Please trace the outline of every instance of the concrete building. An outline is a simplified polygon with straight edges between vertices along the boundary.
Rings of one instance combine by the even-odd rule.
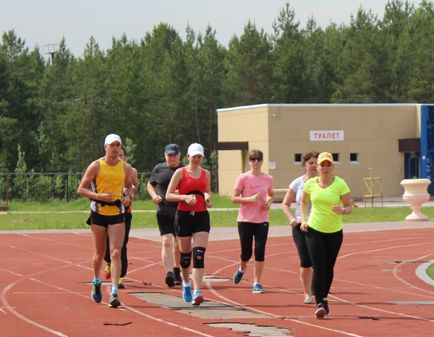
[[[335,174],[344,178],[350,186],[354,198],[362,199],[367,193],[367,182],[376,193],[388,197],[402,196],[403,190],[399,182],[404,178],[422,177],[434,180],[434,105],[406,104],[262,104],[257,105],[218,109],[218,123],[219,193],[223,195],[231,195],[236,177],[248,169],[248,149],[261,149],[264,153],[263,171],[273,176],[276,190],[286,188],[291,180],[303,173],[301,158],[304,152],[315,150],[319,152],[326,151],[333,153],[335,163]],[[363,178],[374,178],[369,180]]]

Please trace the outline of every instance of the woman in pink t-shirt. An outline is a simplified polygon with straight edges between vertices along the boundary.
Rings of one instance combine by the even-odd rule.
[[[253,252],[253,239],[255,240],[254,247],[255,261],[254,272],[253,293],[263,293],[264,289],[260,281],[264,265],[265,247],[268,235],[269,222],[268,211],[273,201],[273,179],[271,175],[266,174],[261,171],[261,167],[263,162],[263,153],[259,150],[250,150],[249,157],[250,170],[240,175],[236,180],[234,190],[232,197],[233,202],[241,205],[237,219],[241,247],[240,262],[239,266],[233,277],[233,281],[236,285],[241,281]]]

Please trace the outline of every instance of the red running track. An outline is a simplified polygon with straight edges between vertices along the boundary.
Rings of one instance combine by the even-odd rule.
[[[196,309],[185,303],[183,310],[167,308],[139,298],[134,294],[166,294],[179,301],[180,289],[165,287],[160,257],[160,243],[131,237],[129,245],[129,272],[126,279],[127,289],[119,291],[123,307],[112,309],[107,306],[109,286],[105,286],[103,303],[97,305],[90,299],[91,259],[91,242],[89,233],[13,233],[0,235],[0,289],[0,336],[127,336],[178,337],[205,336],[222,337],[249,336],[245,332],[209,325],[223,323],[247,323],[258,326],[277,327],[284,329],[280,336],[401,336],[434,336],[434,287],[421,281],[414,272],[421,263],[434,259],[434,228],[347,233],[336,266],[332,293],[329,298],[331,315],[321,320],[313,318],[314,305],[304,305],[298,277],[298,259],[291,237],[269,237],[263,281],[266,294],[251,294],[252,270],[248,270],[240,284],[234,285],[231,280],[239,255],[238,240],[210,241],[206,256],[204,295],[207,301]],[[205,313],[211,307],[210,300],[244,310],[243,312],[261,314],[256,317],[196,317],[194,313]]]

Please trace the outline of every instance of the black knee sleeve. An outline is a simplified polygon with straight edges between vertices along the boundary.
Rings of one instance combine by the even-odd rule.
[[[191,258],[192,254],[191,252],[187,253],[181,253],[180,256],[180,266],[185,269],[190,267],[191,262]]]
[[[193,249],[193,267],[196,268],[204,268],[204,257],[206,249],[207,248],[201,247],[196,247],[194,248]]]

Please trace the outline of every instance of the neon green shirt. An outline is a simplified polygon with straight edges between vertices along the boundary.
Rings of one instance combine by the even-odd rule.
[[[333,205],[341,204],[341,196],[351,192],[347,184],[342,178],[335,176],[334,181],[326,188],[322,188],[318,185],[318,181],[316,177],[308,179],[304,185],[304,192],[310,195],[312,206],[308,222],[308,226],[320,232],[327,233],[333,233],[342,230],[342,216],[335,213],[332,210]]]

